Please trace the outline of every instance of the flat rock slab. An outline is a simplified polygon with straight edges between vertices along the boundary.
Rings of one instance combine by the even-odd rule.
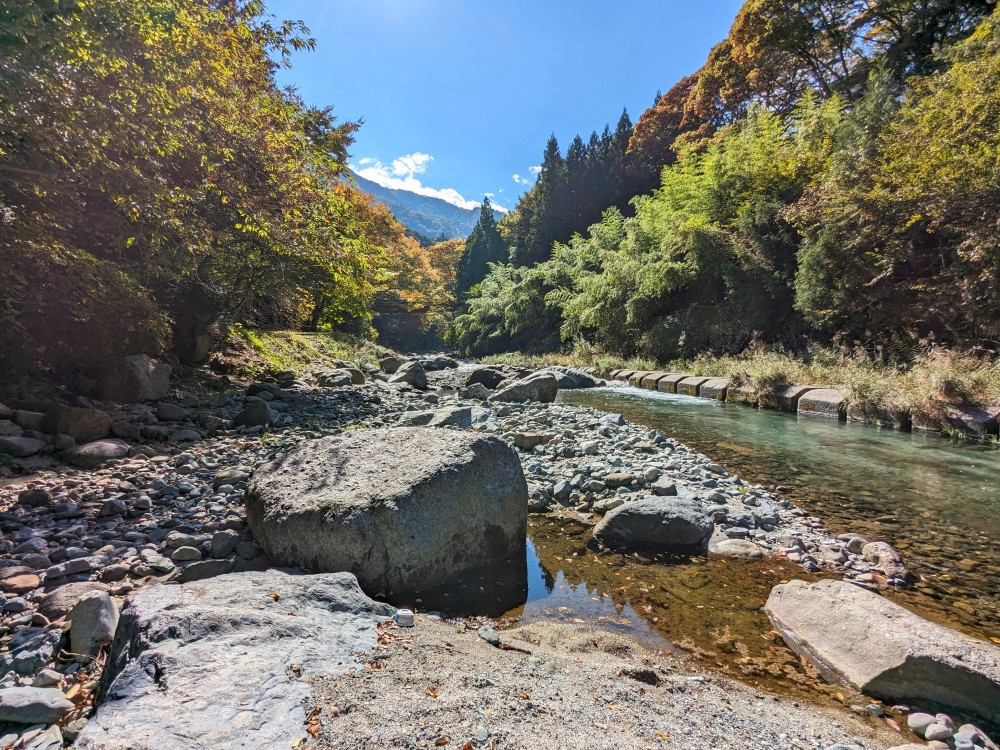
[[[526,544],[527,485],[516,451],[500,439],[471,433],[423,427],[358,430],[308,442],[256,471],[246,491],[247,521],[252,534],[271,559],[280,565],[297,566],[316,572],[351,571],[366,591],[395,600],[446,583],[456,576],[482,566],[523,558]]]
[[[838,389],[811,389],[799,397],[797,412],[800,416],[820,417],[834,419],[842,419],[845,415],[845,404],[846,396],[844,392]]]
[[[812,584],[796,580],[774,587],[765,606],[766,613],[792,650],[818,667],[826,679],[851,686],[868,695],[894,701],[929,700],[978,713],[990,721],[1000,721],[1000,648],[980,642],[960,633],[925,620],[873,592],[843,581],[823,580]]]
[[[643,379],[653,374],[652,372],[646,371],[636,371],[629,377],[628,382],[632,385],[637,387],[641,387]]]
[[[392,614],[391,608],[365,597],[351,574],[298,575],[272,570],[264,572],[231,574],[184,585],[146,586],[126,602],[99,692],[99,708],[74,745],[81,750],[214,750],[218,748],[289,748],[307,737],[305,704],[312,693],[311,680],[361,667],[356,654],[370,650],[377,642],[376,623]]]

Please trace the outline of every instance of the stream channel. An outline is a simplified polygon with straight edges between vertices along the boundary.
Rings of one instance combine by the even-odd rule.
[[[629,387],[560,392],[560,401],[622,414],[628,420],[660,431],[721,463],[748,482],[781,487],[779,493],[821,520],[833,534],[854,531],[871,540],[885,540],[901,550],[920,582],[904,592],[889,594],[894,600],[928,618],[984,639],[1000,637],[1000,452],[990,446],[954,442],[938,436],[894,432]],[[864,700],[839,687],[827,685],[799,661],[774,632],[761,609],[773,584],[793,578],[816,580],[796,565],[774,559],[751,563],[701,557],[680,562],[597,550],[590,542],[590,527],[567,516],[531,515],[528,528],[527,603],[501,618],[502,623],[527,625],[544,619],[596,624],[625,633],[658,650],[688,653],[704,665],[770,691],[815,701],[840,703]]]

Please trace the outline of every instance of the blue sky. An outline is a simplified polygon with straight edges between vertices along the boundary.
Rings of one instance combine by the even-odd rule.
[[[652,102],[657,90],[667,91],[676,81],[700,67],[711,47],[725,37],[742,0],[618,0],[506,0],[500,4],[467,0],[268,0],[269,11],[277,17],[304,20],[318,43],[315,51],[294,54],[292,70],[280,72],[279,82],[296,86],[308,104],[333,105],[340,119],[365,119],[351,152],[351,164],[367,177],[380,183],[442,197],[456,204],[473,206],[488,194],[498,206],[510,208],[533,181],[548,136],[554,131],[564,152],[573,136],[615,125],[624,105],[634,122]]]

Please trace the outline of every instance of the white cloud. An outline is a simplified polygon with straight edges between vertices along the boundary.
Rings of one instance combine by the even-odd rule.
[[[511,175],[514,182],[519,185],[526,185],[530,183],[530,180],[526,177],[524,177],[517,173]]]
[[[536,166],[530,166],[529,168],[529,172],[534,175],[538,175],[541,171],[542,167],[540,165]]]
[[[480,202],[466,199],[456,190],[452,188],[437,189],[426,186],[415,176],[426,173],[428,163],[434,159],[430,154],[415,152],[393,160],[388,168],[379,161],[370,157],[362,158],[353,168],[358,175],[387,188],[403,190],[430,197],[434,197],[463,208],[472,209],[480,207]]]

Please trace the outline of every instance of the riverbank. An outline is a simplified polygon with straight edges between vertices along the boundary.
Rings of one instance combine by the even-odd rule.
[[[782,408],[780,394],[792,388],[832,389],[841,395],[836,412],[839,418],[892,429],[937,432],[956,438],[996,442],[1000,426],[1000,362],[941,349],[918,356],[907,368],[878,365],[863,355],[848,356],[829,350],[818,350],[806,358],[764,350],[748,351],[738,356],[705,357],[662,364],[643,359],[624,360],[586,349],[574,352],[546,355],[507,354],[484,358],[483,362],[528,367],[559,365],[591,368],[605,377],[614,372],[673,373],[694,377],[724,379],[734,390],[733,401],[768,408]]]
[[[229,572],[267,567],[267,561],[245,529],[242,491],[255,466],[309,439],[361,425],[436,424],[490,431],[517,446],[538,516],[589,530],[600,515],[643,493],[695,485],[714,503],[716,542],[741,541],[753,546],[752,552],[783,549],[800,554],[796,566],[824,568],[824,553],[846,545],[824,533],[822,521],[794,508],[766,488],[748,485],[709,459],[637,425],[589,409],[532,403],[483,403],[481,390],[465,391],[470,371],[452,369],[446,358],[436,358],[442,370],[428,372],[429,390],[389,384],[375,370],[302,373],[303,378],[265,381],[202,401],[192,396],[168,399],[156,407],[114,411],[142,429],[127,453],[89,471],[66,467],[51,452],[26,468],[32,473],[5,484],[2,529],[10,541],[4,554],[8,636],[36,627],[53,634],[61,630],[74,603],[39,612],[48,595],[79,583],[114,600],[158,583],[193,581]],[[49,638],[24,671],[2,686],[43,684],[74,699],[61,724],[71,737],[81,729],[92,708],[101,660],[67,662],[56,658],[58,641]],[[593,595],[641,608],[658,606],[655,597],[644,599],[652,588],[598,549],[595,556],[608,563],[607,585]],[[868,737],[886,722],[870,717],[860,721],[840,707],[843,727],[829,725],[821,737]],[[724,633],[720,627],[708,633],[719,651],[751,664],[757,657],[739,650],[761,633]],[[673,634],[685,669],[701,669],[685,659],[725,664],[702,642],[677,630]],[[877,585],[893,578],[849,551],[842,556],[862,584]],[[569,558],[588,555],[588,542],[578,537],[564,554],[541,553],[552,572],[573,567]],[[256,425],[232,424],[248,409],[261,410],[264,403],[272,417]],[[799,660],[773,640],[769,645],[787,668]],[[707,724],[721,708],[714,702],[699,704]],[[774,704],[774,722],[782,722],[788,700]],[[738,731],[720,746],[742,747]],[[671,570],[654,558],[650,571]],[[706,603],[714,598],[701,582]],[[837,707],[827,690],[828,711]],[[22,644],[8,640],[9,652]]]

